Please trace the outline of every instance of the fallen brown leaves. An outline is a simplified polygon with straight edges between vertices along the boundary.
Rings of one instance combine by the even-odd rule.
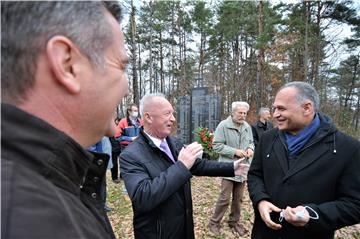
[[[245,237],[239,237],[232,229],[227,226],[226,220],[228,216],[228,212],[225,214],[224,219],[221,225],[221,236],[216,236],[209,232],[207,225],[211,216],[218,196],[221,178],[203,177],[193,177],[192,182],[192,192],[194,212],[194,223],[195,237],[198,239],[212,238],[213,239],[250,239],[250,234],[254,216],[251,204],[247,191],[246,190],[243,202],[241,216],[242,223],[249,231]],[[132,211],[131,202],[127,194],[123,192],[123,180],[120,184],[115,184],[110,180],[108,180],[107,186],[107,205],[114,210],[108,214],[117,238],[128,239],[133,239],[134,237],[133,233],[132,218],[133,218]],[[344,228],[336,232],[336,239],[360,239],[360,224],[358,224],[353,226]],[[109,173],[107,179],[111,178]]]

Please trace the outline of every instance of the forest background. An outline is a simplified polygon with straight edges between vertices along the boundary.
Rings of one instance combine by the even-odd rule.
[[[132,102],[139,103],[139,99],[146,93],[160,92],[165,94],[175,107],[178,96],[190,94],[192,88],[200,83],[209,89],[210,93],[217,93],[221,95],[221,119],[230,113],[231,102],[240,100],[249,102],[251,109],[248,119],[250,123],[255,122],[257,109],[262,106],[271,107],[276,92],[284,83],[295,80],[310,82],[320,93],[321,111],[332,117],[337,127],[359,139],[360,107],[360,3],[351,0],[319,1],[198,1],[141,1],[129,0],[121,3],[126,12],[123,21],[130,60],[128,70],[130,93],[118,108],[118,116],[123,116],[127,105]]]
[[[232,102],[240,100],[249,102],[251,108],[247,120],[252,124],[256,119],[256,113],[261,106],[271,107],[277,90],[285,83],[294,80],[305,81],[313,84],[320,94],[321,104],[321,111],[332,117],[338,128],[360,139],[360,61],[360,2],[344,0],[326,1],[274,1],[224,1],[218,0],[196,1],[154,1],[126,0],[121,2],[125,11],[123,24],[130,60],[128,71],[130,94],[118,107],[118,116],[123,117],[126,111],[126,106],[133,102],[138,103],[144,93],[163,92],[175,108],[179,96],[189,95],[192,88],[201,85],[209,88],[210,93],[221,94],[221,119],[229,114]],[[224,225],[220,237],[215,237],[208,232],[207,225],[217,198],[221,179],[208,177],[194,177],[192,181],[195,228],[196,238],[204,238],[231,239],[240,237]],[[117,238],[133,238],[131,202],[126,193],[122,193],[124,186],[122,180],[120,184],[112,183],[109,176],[107,205],[113,209],[109,216]],[[249,231],[244,238],[249,238],[254,216],[249,196],[245,191],[242,213],[242,221]],[[360,224],[337,230],[335,238],[340,239],[360,238]]]

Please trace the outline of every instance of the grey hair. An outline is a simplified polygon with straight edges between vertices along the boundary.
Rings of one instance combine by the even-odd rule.
[[[2,83],[1,92],[5,100],[11,102],[20,102],[26,99],[26,92],[33,87],[35,79],[36,63],[39,55],[45,51],[47,42],[53,37],[57,35],[61,35],[67,37],[77,45],[82,53],[86,56],[95,67],[102,68],[104,64],[103,52],[113,40],[113,34],[109,24],[105,17],[106,10],[111,14],[120,22],[121,14],[121,8],[117,2],[90,1],[12,1],[7,2],[1,1],[1,75]]]
[[[310,100],[312,103],[313,101],[315,112],[317,112],[318,111],[320,107],[320,103],[319,96],[317,92],[313,86],[308,83],[304,82],[296,81],[292,81],[294,82],[290,82],[281,87],[279,91],[285,88],[293,87],[294,88],[297,90],[296,99],[299,104],[301,104],[306,100]]]
[[[232,103],[232,112],[234,112],[237,108],[242,107],[248,108],[247,109],[248,111],[250,107],[248,103],[243,101],[236,101]]]
[[[265,107],[261,107],[259,110],[258,114],[260,117],[263,113],[267,112],[270,112],[270,108]]]
[[[143,118],[148,106],[148,102],[149,102],[154,98],[156,97],[160,97],[166,99],[165,95],[161,93],[150,93],[152,94],[148,94],[144,95],[140,101],[139,108],[139,110],[141,118]]]

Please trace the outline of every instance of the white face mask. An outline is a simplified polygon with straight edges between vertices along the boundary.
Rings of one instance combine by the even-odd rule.
[[[138,112],[133,112],[132,115],[133,118],[137,118],[138,116]]]

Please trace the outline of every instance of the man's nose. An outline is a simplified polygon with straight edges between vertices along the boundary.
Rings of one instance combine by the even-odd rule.
[[[175,121],[176,120],[174,116],[174,114],[171,114],[170,120],[173,121]]]
[[[280,115],[277,109],[274,109],[273,116],[275,118],[279,116],[280,116]]]

